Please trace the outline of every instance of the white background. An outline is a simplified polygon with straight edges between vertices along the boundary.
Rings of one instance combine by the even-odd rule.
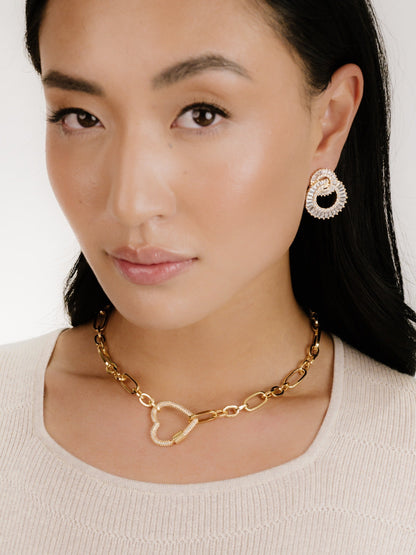
[[[44,129],[45,112],[41,86],[24,53],[24,0],[0,0],[0,103],[1,107],[0,146],[1,195],[0,230],[1,259],[0,274],[0,344],[35,336],[68,325],[63,311],[62,292],[64,280],[78,253],[76,241],[57,204],[49,187],[44,158]],[[416,10],[413,0],[374,0],[375,7],[381,20],[390,60],[394,93],[392,158],[393,206],[408,299],[411,305],[416,309],[416,188],[414,167],[416,155],[416,42],[414,25]]]

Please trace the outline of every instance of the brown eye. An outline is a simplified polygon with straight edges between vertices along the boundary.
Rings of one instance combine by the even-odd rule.
[[[47,118],[47,122],[61,126],[64,132],[70,133],[73,131],[79,131],[85,129],[93,128],[101,126],[99,119],[93,115],[79,108],[64,108],[57,111],[53,111]]]
[[[194,122],[198,125],[203,127],[211,125],[212,123],[215,119],[215,114],[211,111],[207,109],[194,109],[192,112],[192,117]]]
[[[230,117],[230,114],[224,109],[220,108],[220,107],[210,103],[195,103],[184,108],[178,117],[173,126],[191,130],[212,127],[216,127],[221,121]]]
[[[82,127],[87,128],[93,127],[97,124],[98,120],[95,116],[86,112],[81,112],[76,115],[78,124]]]
[[[96,117],[89,113],[79,110],[75,111],[69,112],[68,111],[66,115],[62,115],[62,123],[67,127],[71,129],[88,128],[95,127],[99,121]]]

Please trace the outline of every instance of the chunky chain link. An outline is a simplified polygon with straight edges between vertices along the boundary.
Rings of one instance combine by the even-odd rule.
[[[105,309],[100,310],[94,321],[93,326],[96,332],[95,341],[99,355],[104,363],[106,372],[125,390],[129,393],[137,396],[139,401],[144,407],[152,409],[152,418],[155,423],[154,414],[160,410],[161,405],[168,405],[180,410],[188,415],[189,424],[206,423],[222,417],[233,418],[239,415],[242,411],[253,412],[259,410],[272,398],[278,398],[291,389],[296,388],[306,376],[311,366],[319,353],[321,332],[316,313],[311,312],[310,316],[313,338],[307,354],[301,365],[288,373],[281,381],[280,385],[275,385],[265,391],[258,391],[250,395],[239,405],[228,405],[221,409],[210,409],[195,413],[184,408],[171,401],[156,403],[152,396],[142,391],[139,383],[134,377],[127,373],[119,370],[117,364],[113,361],[107,348],[104,333],[109,317],[109,306]],[[179,431],[172,440],[168,441],[159,440],[156,436],[157,427],[151,437],[157,444],[165,446],[177,443],[186,437],[190,431]]]

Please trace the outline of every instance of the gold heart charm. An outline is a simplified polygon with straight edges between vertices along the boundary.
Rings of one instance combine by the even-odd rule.
[[[163,401],[156,404],[151,411],[151,418],[154,423],[150,433],[152,440],[157,444],[161,446],[171,446],[180,442],[189,434],[198,423],[198,419],[191,420],[184,430],[181,430],[174,434],[170,440],[162,440],[156,435],[160,425],[158,418],[160,411],[163,407],[170,407],[175,409],[179,412],[183,413],[189,417],[193,415],[192,411],[185,408],[178,404],[171,401]]]

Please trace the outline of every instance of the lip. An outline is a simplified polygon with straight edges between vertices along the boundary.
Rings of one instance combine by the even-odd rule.
[[[193,257],[188,255],[184,255],[163,249],[151,246],[147,246],[136,249],[126,246],[128,247],[121,247],[109,253],[115,258],[127,261],[134,264],[147,265],[159,264],[169,262],[180,262],[192,259]]]
[[[125,260],[119,259],[113,257],[114,264],[121,274],[129,281],[135,284],[148,285],[156,284],[164,282],[181,273],[190,267],[196,259],[191,259],[179,262],[170,262],[151,265],[135,264]]]
[[[123,277],[132,283],[143,285],[150,285],[162,283],[187,270],[196,260],[196,258],[187,258],[179,254],[152,247],[147,247],[137,250],[128,247],[124,247],[111,253],[110,256],[116,268]]]

